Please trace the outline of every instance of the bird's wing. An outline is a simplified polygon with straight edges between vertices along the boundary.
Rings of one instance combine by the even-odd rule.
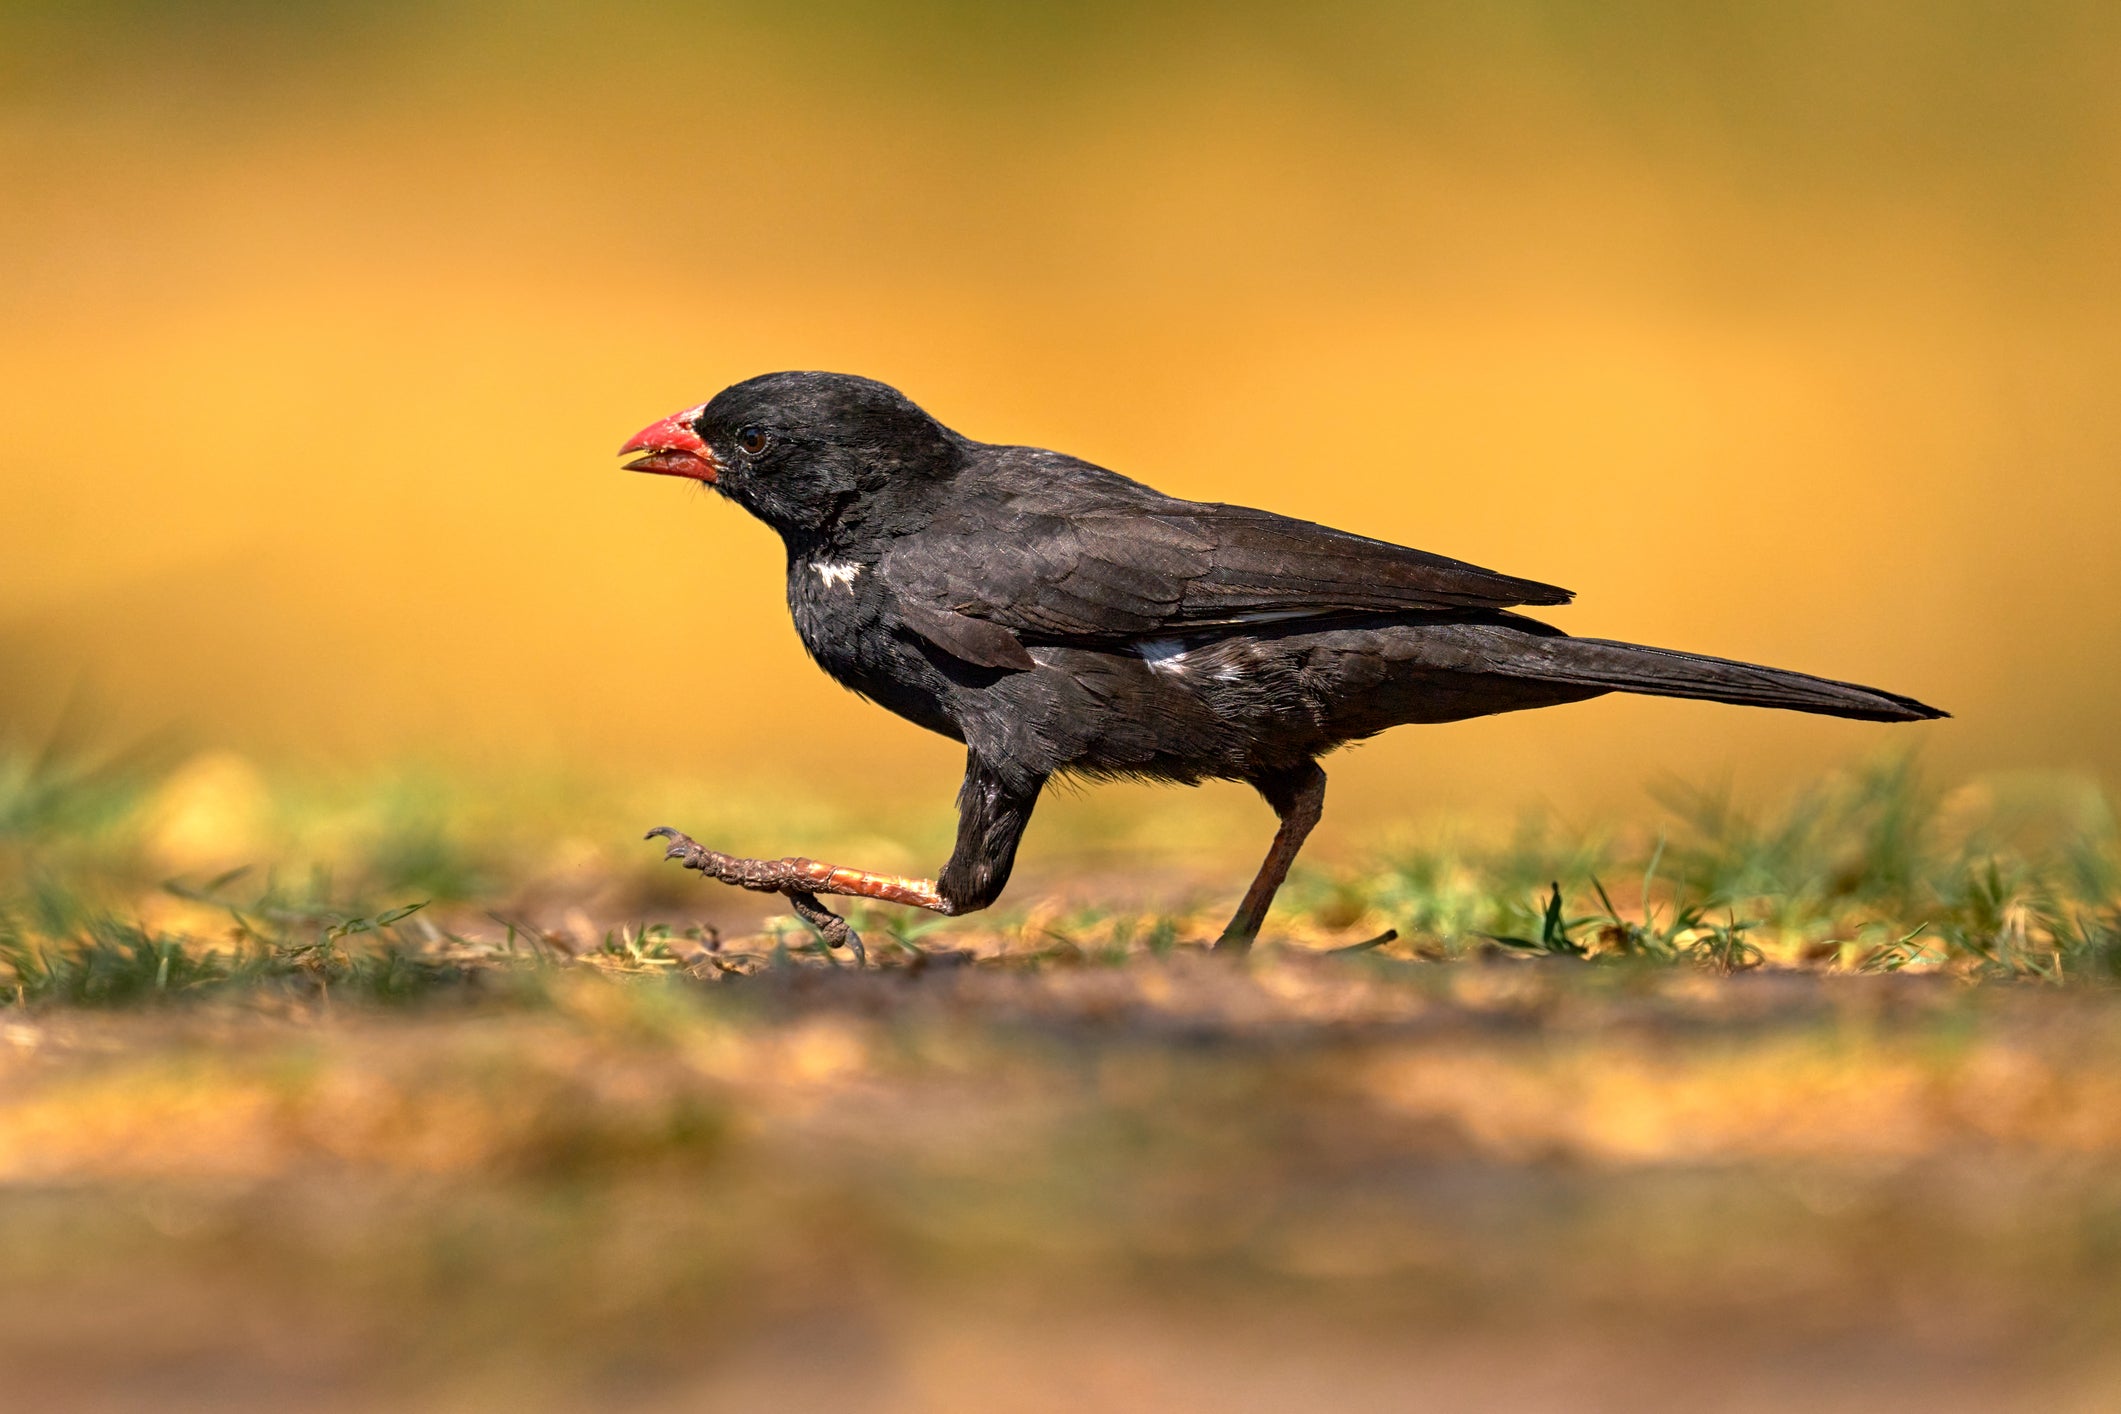
[[[1426,553],[1254,509],[1157,497],[1070,514],[1050,505],[989,506],[988,513],[948,517],[894,548],[880,565],[888,583],[906,602],[995,624],[1031,641],[1098,642],[1149,638],[1166,633],[1349,613],[1479,610],[1569,602],[1569,591]]]

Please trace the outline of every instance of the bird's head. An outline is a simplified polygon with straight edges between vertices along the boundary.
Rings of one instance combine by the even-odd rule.
[[[706,483],[785,534],[816,534],[851,520],[873,519],[899,501],[901,492],[954,475],[964,442],[887,384],[849,375],[813,372],[768,373],[731,386],[704,404],[684,410],[642,429],[619,450],[621,456],[645,452],[626,469],[688,478]]]

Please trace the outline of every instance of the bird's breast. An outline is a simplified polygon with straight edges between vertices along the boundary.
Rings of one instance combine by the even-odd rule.
[[[931,730],[962,739],[948,706],[948,685],[899,628],[893,598],[870,564],[851,559],[814,555],[790,560],[787,594],[794,624],[809,655],[824,671],[842,685]]]
[[[875,633],[882,615],[881,595],[871,566],[855,560],[819,556],[790,559],[787,588],[792,619],[805,645],[827,670],[837,672],[838,662],[859,648],[862,637]]]

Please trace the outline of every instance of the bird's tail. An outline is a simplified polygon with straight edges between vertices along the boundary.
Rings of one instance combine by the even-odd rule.
[[[1949,714],[1911,698],[1865,686],[1736,661],[1621,642],[1560,636],[1528,639],[1512,657],[1511,673],[1547,681],[1633,693],[1786,709],[1862,720],[1903,721],[1943,718]]]

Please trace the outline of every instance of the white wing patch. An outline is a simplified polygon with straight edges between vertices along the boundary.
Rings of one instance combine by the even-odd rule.
[[[1186,668],[1187,647],[1183,642],[1176,640],[1153,640],[1140,643],[1136,648],[1139,655],[1152,672],[1174,676],[1182,675]]]
[[[853,581],[864,571],[864,565],[852,562],[836,564],[821,562],[812,562],[809,567],[817,573],[826,588],[838,585],[847,586],[851,592]]]

